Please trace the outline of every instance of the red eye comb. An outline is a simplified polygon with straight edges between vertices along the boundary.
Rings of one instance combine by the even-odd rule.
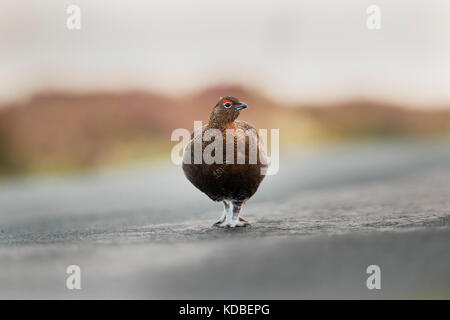
[[[222,103],[224,106],[227,102],[228,103],[232,104],[232,102],[228,100],[224,100]]]

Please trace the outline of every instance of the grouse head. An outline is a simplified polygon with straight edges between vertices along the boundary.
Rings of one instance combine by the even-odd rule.
[[[235,97],[228,96],[220,99],[211,112],[210,116],[209,125],[215,127],[224,127],[228,124],[233,122],[239,115],[241,111],[247,107],[246,103],[241,102]]]

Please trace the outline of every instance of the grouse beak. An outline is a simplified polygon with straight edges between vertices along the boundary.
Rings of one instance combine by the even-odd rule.
[[[241,103],[236,107],[236,111],[240,111],[247,108],[247,104],[243,103]]]

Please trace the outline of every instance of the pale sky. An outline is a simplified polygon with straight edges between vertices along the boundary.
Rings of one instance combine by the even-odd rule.
[[[23,97],[43,89],[95,90],[99,89],[114,90],[143,89],[163,90],[170,94],[179,94],[223,82],[242,84],[265,91],[267,95],[289,101],[322,102],[358,97],[375,98],[425,106],[450,103],[450,0],[319,0],[311,1],[289,0],[74,0],[0,0],[0,100],[9,100]],[[68,30],[66,26],[66,9],[71,3],[81,7],[81,30]],[[368,30],[366,7],[376,3],[381,9],[381,30]]]

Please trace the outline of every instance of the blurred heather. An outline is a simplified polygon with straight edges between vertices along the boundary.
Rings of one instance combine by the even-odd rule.
[[[202,91],[178,97],[171,97],[153,92],[136,92],[116,93],[104,92],[80,94],[57,92],[46,92],[35,95],[29,101],[5,105],[0,108],[0,171],[2,175],[32,173],[50,171],[65,171],[133,161],[139,161],[160,157],[168,159],[174,143],[170,141],[170,133],[177,128],[192,130],[194,120],[207,121],[210,109],[221,95],[235,95],[249,104],[249,109],[241,114],[241,118],[253,124],[258,128],[280,128],[280,140],[282,148],[294,148],[315,146],[323,143],[361,139],[407,138],[411,139],[440,137],[450,134],[450,109],[413,109],[381,102],[357,100],[325,105],[281,104],[266,97],[258,91],[246,89],[238,86],[215,86]]]

